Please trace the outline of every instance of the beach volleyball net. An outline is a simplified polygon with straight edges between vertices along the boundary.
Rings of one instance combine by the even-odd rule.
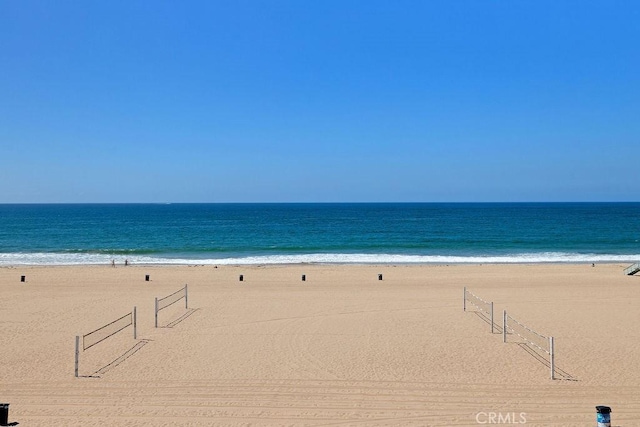
[[[548,361],[550,369],[551,379],[555,379],[554,337],[541,334],[512,317],[504,309],[503,314],[503,342],[507,342],[507,335],[517,335],[523,342],[546,360],[548,357]]]
[[[85,351],[122,331],[131,326],[133,331],[133,336],[134,340],[137,339],[137,310],[135,306],[132,311],[88,333],[81,335],[75,336],[75,377],[78,377],[79,373],[79,360],[80,350]]]
[[[184,287],[169,295],[162,298],[155,297],[155,307],[154,311],[155,315],[155,327],[158,328],[158,315],[160,311],[169,307],[183,299],[185,304],[185,309],[188,309],[188,285],[186,283]]]
[[[108,324],[86,334],[82,335],[82,349],[85,351],[121,331],[134,324],[134,310]]]
[[[551,379],[555,379],[555,372],[554,337],[541,334],[507,314],[507,310],[503,310],[503,317],[502,328],[503,342],[507,343],[507,336],[510,335],[519,337],[519,342],[525,345],[527,350],[539,360],[543,363],[548,364],[551,372]],[[464,287],[463,309],[466,313],[468,307],[473,307],[474,311],[491,325],[491,332],[494,333],[495,328],[500,329],[494,322],[494,303],[484,300]]]
[[[465,287],[463,289],[464,294],[463,305],[463,310],[467,312],[467,307],[469,304],[473,306],[479,314],[484,317],[486,321],[490,323],[491,327],[491,333],[494,333],[494,309],[493,302],[488,302],[471,292]]]

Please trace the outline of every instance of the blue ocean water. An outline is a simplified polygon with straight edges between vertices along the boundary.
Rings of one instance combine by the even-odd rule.
[[[0,204],[0,265],[42,265],[107,264],[112,260],[148,264],[255,264],[312,262],[321,263],[432,263],[587,262],[606,261],[635,262],[640,260],[640,203],[341,203],[333,204]]]

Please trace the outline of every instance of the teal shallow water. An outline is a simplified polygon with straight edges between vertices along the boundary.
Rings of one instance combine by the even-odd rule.
[[[128,259],[132,262],[190,264],[325,262],[368,263],[491,262],[558,262],[637,261],[640,257],[640,203],[417,203],[377,204],[90,204],[0,205],[0,264],[97,264]]]

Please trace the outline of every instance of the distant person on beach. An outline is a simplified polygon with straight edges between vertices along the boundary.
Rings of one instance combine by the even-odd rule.
[[[124,265],[127,266],[129,265],[128,259],[125,259]]]
[[[112,267],[116,268],[114,267],[116,267],[115,262],[115,260],[111,260],[111,263]]]

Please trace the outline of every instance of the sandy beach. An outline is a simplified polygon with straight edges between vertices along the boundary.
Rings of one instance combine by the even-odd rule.
[[[23,426],[471,426],[487,424],[524,424],[532,426],[595,426],[595,405],[612,406],[612,426],[640,426],[640,277],[623,275],[624,264],[409,265],[123,266],[0,267],[0,402],[10,404],[8,423]],[[502,310],[540,334],[555,337],[556,380],[550,379],[549,358],[512,333],[503,344]],[[137,310],[137,340],[131,326],[79,354],[79,378],[74,377],[74,340],[132,311]],[[464,286],[480,298],[494,303],[495,332],[472,304],[463,312]],[[182,300],[158,313],[159,328],[154,327],[154,301],[187,285],[189,292],[188,309]]]

